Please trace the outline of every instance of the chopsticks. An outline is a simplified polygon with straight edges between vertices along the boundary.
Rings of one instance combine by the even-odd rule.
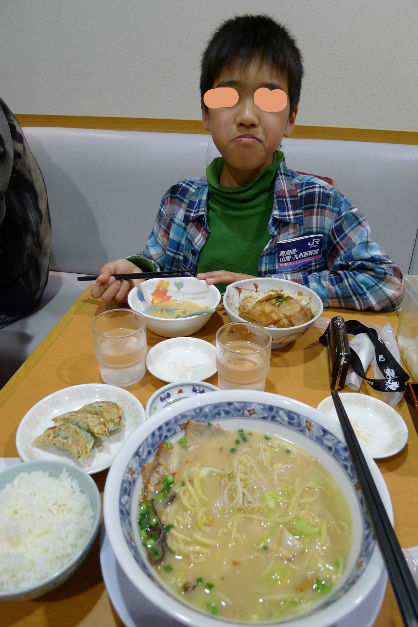
[[[409,568],[390,521],[352,426],[343,405],[341,399],[336,391],[330,391],[349,451],[361,486],[365,501],[380,549],[385,562],[389,577],[405,626],[418,627],[418,591]]]
[[[165,278],[174,277],[193,276],[186,271],[180,272],[158,271],[153,272],[149,272],[118,274],[110,275],[119,280],[126,279],[140,279]],[[78,281],[95,281],[99,275],[85,275],[76,277]]]

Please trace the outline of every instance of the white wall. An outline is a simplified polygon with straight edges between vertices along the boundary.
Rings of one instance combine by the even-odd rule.
[[[184,119],[199,119],[199,67],[202,50],[213,31],[223,20],[236,14],[264,12],[283,22],[295,35],[305,59],[305,77],[298,123],[306,125],[417,131],[418,127],[418,54],[417,48],[418,4],[416,0],[266,0],[31,0],[0,0],[0,95],[16,113],[81,115]]]

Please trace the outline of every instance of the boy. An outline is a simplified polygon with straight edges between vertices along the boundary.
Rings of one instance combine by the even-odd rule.
[[[283,153],[277,149],[283,137],[292,134],[297,114],[303,71],[301,54],[287,30],[268,17],[247,15],[228,20],[216,31],[203,54],[200,79],[202,119],[222,157],[216,159],[207,167],[206,178],[182,180],[170,188],[164,196],[145,251],[138,256],[106,263],[92,289],[92,295],[105,301],[125,302],[130,289],[140,281],[115,281],[111,274],[155,270],[187,271],[223,289],[225,284],[255,276],[276,276],[305,284],[319,294],[325,306],[359,309],[386,310],[398,308],[403,296],[402,276],[399,269],[370,237],[370,229],[365,219],[351,203],[330,185],[312,176],[300,175],[286,167]]]

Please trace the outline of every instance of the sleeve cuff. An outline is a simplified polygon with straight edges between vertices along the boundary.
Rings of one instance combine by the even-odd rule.
[[[149,259],[146,258],[141,256],[137,256],[133,255],[135,256],[130,256],[126,258],[129,261],[133,263],[140,269],[143,271],[154,271],[157,269],[156,268]]]

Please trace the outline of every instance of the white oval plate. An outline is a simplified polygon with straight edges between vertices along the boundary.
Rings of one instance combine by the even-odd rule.
[[[93,474],[109,468],[120,447],[129,436],[145,419],[145,412],[141,403],[133,394],[119,387],[105,384],[83,384],[62,389],[44,398],[34,405],[26,414],[19,425],[16,434],[16,448],[23,461],[64,458],[82,469],[89,474]],[[116,431],[100,444],[93,447],[89,456],[84,462],[77,460],[70,454],[64,451],[56,452],[44,450],[32,445],[33,439],[39,435],[47,428],[53,426],[52,419],[57,416],[66,412],[79,409],[82,405],[99,400],[113,401],[118,404],[123,412],[124,426]]]
[[[146,360],[146,366],[150,373],[161,380],[169,383],[181,381],[202,381],[213,375],[216,371],[216,351],[215,346],[204,340],[198,338],[186,337],[177,337],[168,339],[157,344],[149,350]]]
[[[394,409],[384,402],[373,397],[358,393],[340,393],[339,395],[359,441],[367,450],[373,458],[378,459],[394,455],[403,449],[406,444],[408,437],[407,427],[401,416]],[[329,415],[338,421],[336,410],[331,395],[318,404],[317,409],[322,412]]]

